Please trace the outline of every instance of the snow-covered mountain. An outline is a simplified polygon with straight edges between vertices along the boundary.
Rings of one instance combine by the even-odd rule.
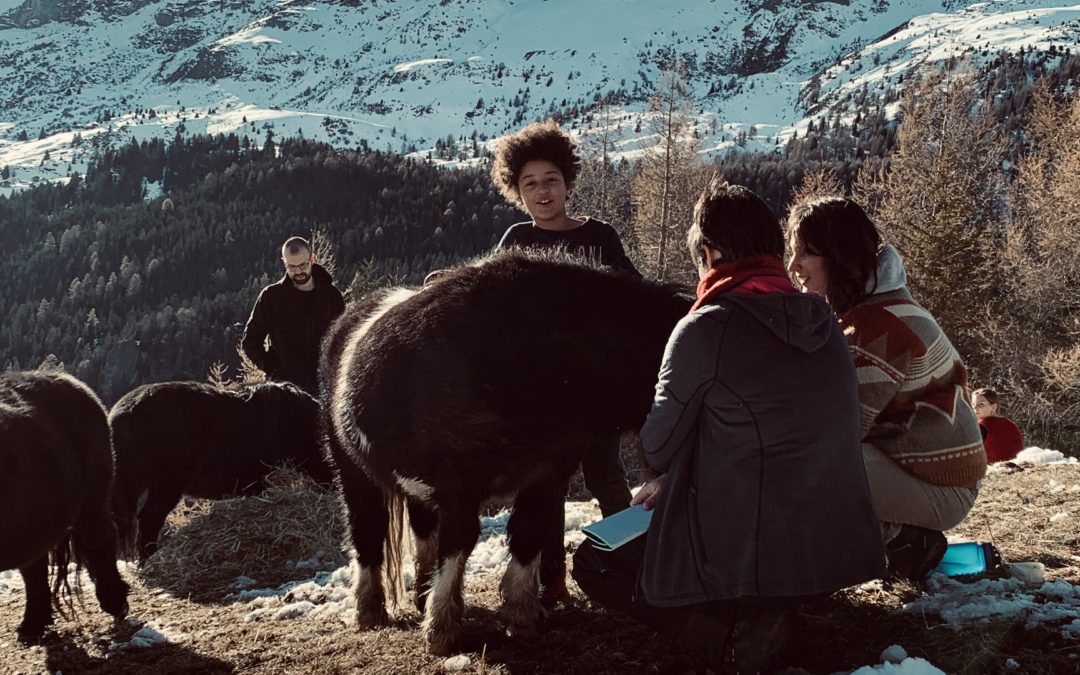
[[[261,141],[270,128],[277,137],[301,134],[347,147],[365,141],[375,148],[426,150],[447,136],[493,138],[525,122],[558,113],[583,133],[598,122],[590,114],[603,97],[615,98],[623,152],[634,155],[647,141],[647,127],[635,132],[663,62],[682,62],[695,95],[703,151],[714,151],[753,129],[753,144],[772,146],[863,87],[880,91],[911,68],[961,54],[983,59],[1001,50],[1068,48],[1080,37],[1080,5],[1068,6],[1061,0],[1004,0],[963,5],[952,0],[691,0],[676,2],[647,0],[0,0],[0,165],[16,168],[8,188],[35,179],[57,179],[83,167],[94,145],[176,133],[237,132]]]

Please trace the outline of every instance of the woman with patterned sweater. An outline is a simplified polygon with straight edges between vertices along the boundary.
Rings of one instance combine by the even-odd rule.
[[[972,508],[987,462],[975,413],[969,403],[966,367],[934,318],[912,298],[906,287],[907,275],[897,249],[883,244],[876,227],[859,205],[850,199],[829,197],[795,205],[789,218],[789,239],[793,253],[788,268],[804,290],[824,296],[839,318],[848,338],[859,381],[864,459],[874,504],[890,558],[891,575],[918,580],[937,564],[948,545],[941,531],[957,526]]]

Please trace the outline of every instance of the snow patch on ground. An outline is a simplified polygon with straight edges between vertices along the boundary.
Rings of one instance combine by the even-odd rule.
[[[177,630],[168,628],[168,624],[162,624],[156,621],[150,621],[143,625],[127,642],[114,642],[109,645],[109,651],[147,648],[165,644],[182,642],[185,638],[184,634]]]
[[[21,575],[18,570],[13,569],[11,570],[0,571],[0,594],[12,592],[21,592],[24,587]]]
[[[892,675],[946,675],[943,671],[924,659],[916,657],[909,657],[898,663],[887,662],[873,666],[865,666],[852,672],[851,675],[870,675],[874,673],[884,673]]]
[[[1045,571],[1032,573],[1037,562],[1010,566],[1016,576],[1004,579],[982,579],[972,583],[963,583],[939,574],[933,574],[928,581],[928,593],[916,599],[904,607],[904,612],[916,612],[940,616],[947,626],[955,630],[970,626],[983,626],[997,620],[1023,620],[1025,628],[1029,630],[1047,624],[1058,628],[1065,639],[1071,637],[1080,618],[1080,589],[1063,580],[1045,581]]]
[[[902,646],[894,644],[886,648],[879,657],[879,661],[882,663],[887,663],[898,664],[903,662],[909,656],[907,652]]]
[[[1066,456],[1060,451],[1032,446],[1021,451],[1014,460],[1019,463],[1029,463],[1033,464],[1042,463],[1058,463],[1062,462],[1067,463],[1074,464],[1078,462],[1077,458]]]
[[[466,670],[471,664],[471,660],[469,656],[462,654],[448,658],[444,661],[443,666],[446,672],[460,672]]]

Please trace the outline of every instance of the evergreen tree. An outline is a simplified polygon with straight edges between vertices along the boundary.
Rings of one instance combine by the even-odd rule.
[[[994,295],[997,277],[994,262],[1004,231],[1005,204],[1004,179],[1001,168],[1006,146],[999,127],[989,113],[989,106],[978,98],[971,77],[951,77],[934,74],[910,85],[902,101],[897,146],[888,164],[877,171],[865,171],[859,178],[856,191],[887,239],[904,255],[912,293],[939,321],[954,344],[976,372],[986,363],[983,355],[993,353],[984,338],[982,309]]]

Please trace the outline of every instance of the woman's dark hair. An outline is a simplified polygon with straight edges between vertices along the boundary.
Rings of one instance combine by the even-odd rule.
[[[705,267],[706,261],[704,249],[706,245],[719,253],[719,262],[724,263],[765,255],[783,256],[784,238],[780,224],[770,209],[755,193],[743,186],[731,185],[715,176],[703,191],[695,205],[692,222],[687,235],[687,243],[691,256],[700,267]]]
[[[823,197],[795,204],[792,208],[788,220],[788,234],[790,247],[795,250],[801,245],[807,252],[824,258],[829,274],[829,282],[825,297],[837,315],[844,315],[877,287],[877,254],[882,245],[880,233],[861,206],[851,199],[840,197]]]
[[[545,160],[554,164],[562,174],[567,190],[572,189],[580,167],[580,160],[574,152],[575,146],[569,137],[553,119],[528,125],[517,132],[503,138],[496,148],[491,170],[493,182],[502,195],[510,202],[518,205],[522,204],[518,188],[518,180],[524,164],[534,160]]]
[[[979,396],[983,397],[991,404],[995,405],[999,404],[1000,397],[996,390],[989,388],[981,388],[972,392],[972,397]]]

